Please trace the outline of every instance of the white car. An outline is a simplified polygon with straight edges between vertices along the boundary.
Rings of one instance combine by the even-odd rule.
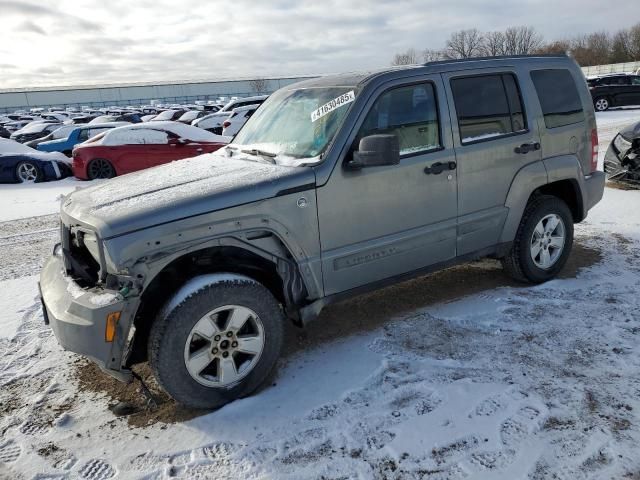
[[[230,116],[224,121],[222,135],[231,137],[236,135],[240,129],[257,109],[261,105],[257,104],[249,105],[242,107],[235,108]]]
[[[268,95],[262,95],[258,96],[246,97],[232,99],[223,107],[218,112],[211,114],[205,116],[192,122],[192,125],[209,131],[216,134],[222,134],[223,126],[224,121],[230,116],[233,110],[239,107],[243,107],[249,105],[262,104],[268,97]]]

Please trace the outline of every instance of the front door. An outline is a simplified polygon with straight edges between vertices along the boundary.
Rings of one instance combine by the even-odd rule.
[[[541,148],[537,125],[527,117],[532,110],[535,99],[524,96],[515,71],[496,71],[492,69],[470,75],[462,72],[442,74],[451,107],[454,141],[458,166],[458,229],[457,254],[461,256],[496,246],[508,211],[505,205],[506,198],[512,182],[518,171],[527,164],[541,160]],[[520,72],[522,76],[528,76],[528,72]]]
[[[418,270],[429,265],[454,258],[456,254],[457,171],[441,76],[427,76],[409,85],[396,81],[378,89],[360,118],[352,136],[354,148],[338,163],[326,185],[317,189],[317,199],[325,295],[334,294]],[[398,136],[401,150],[400,164],[365,168],[354,172],[345,167],[360,139],[368,135],[390,133]]]

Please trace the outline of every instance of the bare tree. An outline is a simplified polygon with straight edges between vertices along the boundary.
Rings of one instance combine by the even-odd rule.
[[[609,59],[610,63],[620,63],[630,61],[632,60],[631,47],[631,38],[629,30],[619,30],[613,37],[611,51]]]
[[[504,55],[526,55],[532,53],[542,46],[542,37],[537,33],[533,27],[521,26],[517,27],[508,27],[504,33]]]
[[[539,54],[569,54],[571,49],[571,45],[569,40],[557,40],[550,43],[543,45],[533,52]]]
[[[571,41],[571,54],[578,63],[583,66],[601,65],[608,63],[610,56],[612,42],[607,32],[597,32],[587,35],[578,36]]]
[[[439,50],[426,49],[422,51],[422,55],[424,62],[430,62],[437,61],[445,59],[445,54],[440,50]]]
[[[264,93],[267,91],[268,85],[268,81],[264,78],[254,78],[256,79],[249,80],[249,84],[252,91],[256,93]]]
[[[497,56],[505,54],[505,36],[503,32],[497,31],[489,32],[483,35],[482,50],[482,54],[485,56]]]
[[[640,22],[629,29],[629,50],[633,60],[640,60]]]
[[[406,52],[400,53],[396,53],[391,63],[392,66],[409,65],[418,64],[418,52],[413,48],[409,48]]]
[[[465,58],[476,57],[482,55],[482,34],[476,29],[469,29],[452,33],[449,39],[446,43],[445,55],[450,58]]]

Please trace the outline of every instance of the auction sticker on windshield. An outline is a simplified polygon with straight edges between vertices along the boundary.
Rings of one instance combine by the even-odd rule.
[[[321,106],[317,109],[311,113],[311,121],[314,122],[335,110],[340,107],[352,102],[355,100],[355,94],[353,90],[341,95],[334,99]]]

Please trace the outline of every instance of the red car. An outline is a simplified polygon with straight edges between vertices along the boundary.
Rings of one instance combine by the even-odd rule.
[[[200,128],[171,121],[165,122],[141,123],[111,129],[77,145],[73,150],[72,171],[77,178],[91,180],[101,178],[109,178],[177,160],[213,152],[226,145],[231,138],[213,134]]]

